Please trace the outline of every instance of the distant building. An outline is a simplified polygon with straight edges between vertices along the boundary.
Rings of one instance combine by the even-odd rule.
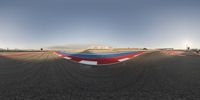
[[[110,46],[98,45],[94,45],[87,48],[90,49],[112,49],[112,47]]]
[[[129,48],[115,48],[115,50],[143,50],[143,48],[133,48],[127,47]]]
[[[174,48],[158,48],[158,50],[174,50]]]

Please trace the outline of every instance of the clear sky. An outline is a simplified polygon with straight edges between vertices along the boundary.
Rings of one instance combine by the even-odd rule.
[[[91,44],[91,43],[108,45],[116,47],[148,47],[153,48],[162,47],[185,48],[186,42],[194,48],[200,48],[200,0],[0,0],[0,48],[36,48],[59,45],[72,44]]]

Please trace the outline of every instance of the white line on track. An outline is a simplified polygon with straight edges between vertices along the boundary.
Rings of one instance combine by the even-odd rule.
[[[131,59],[129,58],[125,58],[117,60],[120,62],[125,61]]]
[[[97,61],[93,61],[81,60],[79,63],[90,65],[97,65]]]
[[[63,57],[66,59],[72,59],[69,57]]]
[[[63,55],[58,54],[58,56],[62,57],[61,56]]]

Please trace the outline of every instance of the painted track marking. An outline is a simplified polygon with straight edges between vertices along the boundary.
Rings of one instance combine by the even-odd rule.
[[[125,61],[131,59],[129,58],[125,58],[117,60],[120,62]]]
[[[85,58],[77,57],[66,53],[62,54],[59,52],[55,52],[55,54],[65,59],[74,61],[80,63],[88,65],[100,65],[113,64],[119,62],[127,61],[128,60],[132,58],[133,57],[140,56],[138,55],[145,53],[143,52],[137,52],[130,54],[125,54],[123,55],[110,58],[87,58],[87,57]],[[102,55],[100,55],[98,56],[102,57]],[[91,56],[90,54],[89,56]]]
[[[69,57],[63,57],[66,59],[72,59]]]
[[[91,65],[97,65],[97,61],[93,61],[81,60],[79,63]]]

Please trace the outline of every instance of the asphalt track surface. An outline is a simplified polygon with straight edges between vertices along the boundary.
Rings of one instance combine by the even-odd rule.
[[[156,51],[157,52],[146,53],[130,60],[120,63],[112,65],[98,66],[92,66],[80,64],[61,58],[57,56],[50,52],[35,52],[18,54],[12,53],[0,53],[0,100],[200,100],[200,56],[194,55],[178,56],[166,55]]]

